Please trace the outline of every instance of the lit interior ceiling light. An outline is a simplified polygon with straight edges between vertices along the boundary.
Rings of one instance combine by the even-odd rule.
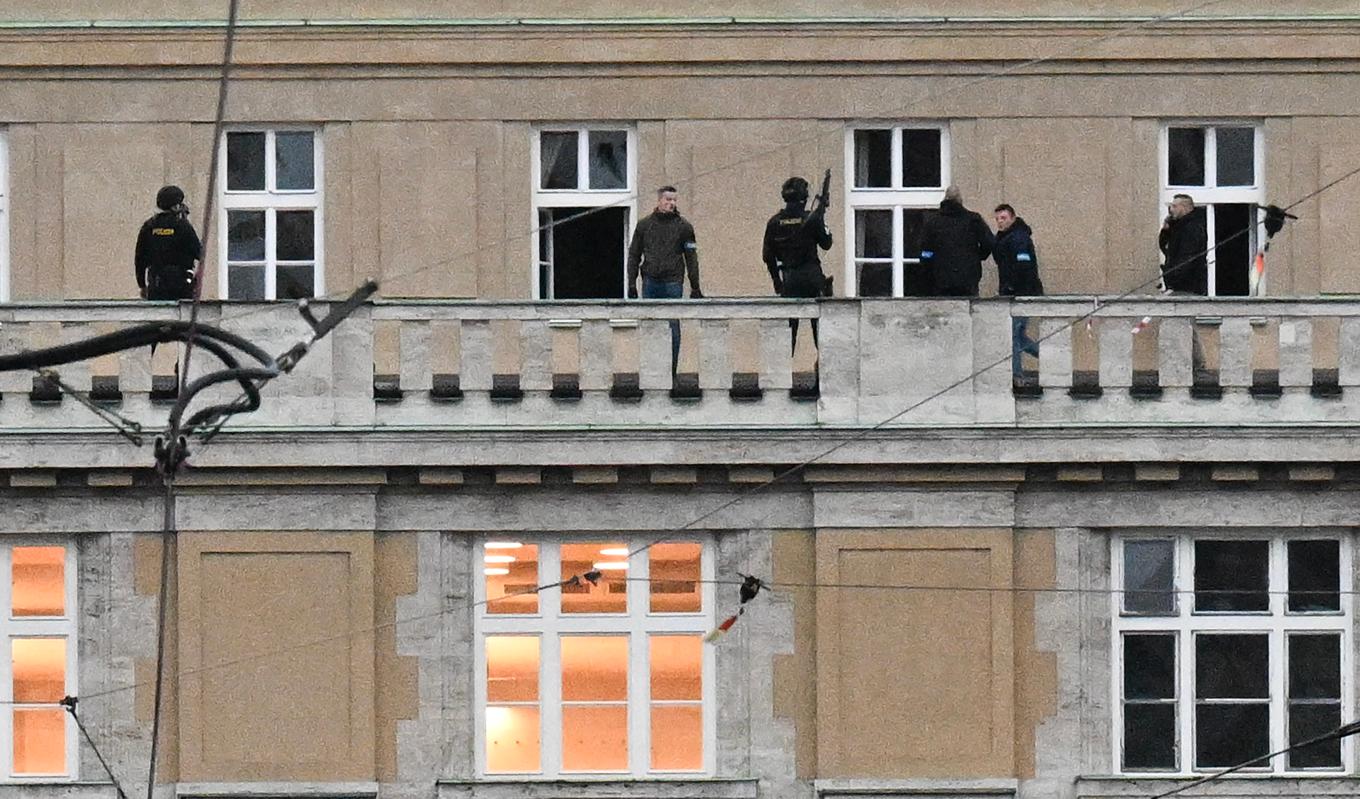
[[[629,566],[628,562],[597,562],[593,564],[593,568],[600,571],[628,570]]]
[[[515,556],[505,555],[495,555],[489,554],[484,556],[484,563],[511,563],[516,561]]]
[[[484,548],[489,550],[494,549],[517,549],[523,546],[523,544],[518,542],[494,541],[489,541],[484,544]]]
[[[630,553],[627,548],[617,547],[611,547],[609,548],[600,549],[600,554],[607,556],[620,556],[627,557]]]
[[[501,567],[490,567],[483,569],[486,576],[504,576],[509,574],[509,569]]]

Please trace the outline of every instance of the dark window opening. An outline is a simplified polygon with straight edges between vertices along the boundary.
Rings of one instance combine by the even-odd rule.
[[[1248,296],[1250,287],[1250,270],[1253,253],[1251,229],[1255,223],[1255,208],[1249,204],[1215,204],[1215,224],[1211,242],[1218,242],[1212,258],[1215,264],[1215,295],[1220,296]]]
[[[551,274],[551,285],[541,285],[542,297],[559,299],[618,299],[625,296],[624,275],[628,210],[620,207],[596,209],[584,207],[544,209],[549,221],[556,223],[549,231],[542,231],[541,236],[551,235],[551,261],[544,269]]]

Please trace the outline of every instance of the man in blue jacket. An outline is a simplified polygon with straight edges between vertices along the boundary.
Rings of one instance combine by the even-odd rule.
[[[1013,207],[1004,203],[995,207],[994,214],[997,230],[992,256],[998,268],[999,296],[1039,296],[1043,294],[1043,287],[1038,271],[1038,262],[1031,229],[1025,221],[1017,216]],[[1039,346],[1026,332],[1028,317],[1012,316],[1012,369],[1015,380],[1022,377],[1022,352],[1039,358]]]

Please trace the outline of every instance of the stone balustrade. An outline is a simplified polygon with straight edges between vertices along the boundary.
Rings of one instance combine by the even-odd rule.
[[[1360,301],[1348,299],[1197,300],[1141,297],[1097,307],[1090,298],[1038,298],[1014,300],[741,300],[545,303],[422,300],[378,302],[362,309],[310,352],[295,371],[268,386],[264,408],[232,425],[252,428],[704,426],[786,427],[891,425],[956,427],[1168,424],[1198,425],[1351,423],[1360,405]],[[175,346],[164,346],[153,356],[148,348],[59,368],[64,383],[152,429],[162,423],[174,391]],[[0,305],[0,347],[7,352],[71,341],[131,323],[186,317],[188,308],[130,301]],[[0,429],[95,430],[104,423],[31,373],[0,373]],[[252,338],[270,351],[281,352],[306,335],[308,327],[290,306],[207,303],[200,318]],[[1011,317],[1028,317],[1032,337],[1044,337],[1039,358],[1024,357],[1025,379],[1013,385],[1009,363]],[[683,346],[672,374],[670,321],[679,320]],[[803,320],[796,352],[791,344],[789,318]],[[811,341],[808,321],[820,326],[820,361]],[[195,375],[210,367],[212,358],[203,353],[192,362]]]

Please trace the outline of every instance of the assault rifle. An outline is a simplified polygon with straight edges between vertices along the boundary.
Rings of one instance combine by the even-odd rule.
[[[826,169],[820,190],[814,201],[813,208],[805,224],[811,223],[825,225],[825,215],[831,204],[831,169]],[[833,277],[825,276],[822,288],[822,296],[828,297],[833,296]]]

